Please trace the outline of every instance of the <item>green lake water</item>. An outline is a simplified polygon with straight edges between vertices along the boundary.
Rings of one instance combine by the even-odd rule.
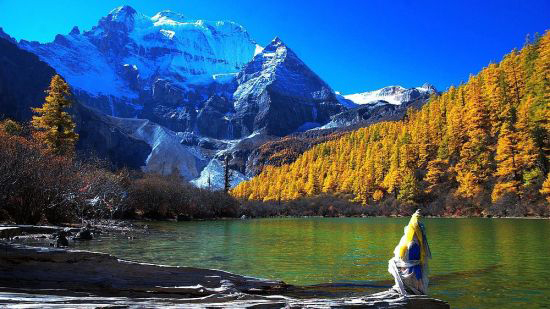
[[[121,237],[100,239],[92,242],[79,244],[77,248],[109,253],[125,259],[161,264],[220,269],[244,275],[280,280],[297,285],[325,285],[335,296],[358,295],[386,289],[393,284],[392,277],[387,271],[387,264],[409,218],[282,218],[268,219],[185,222],[149,222],[149,233],[131,240]],[[428,218],[424,220],[433,257],[430,264],[430,295],[448,301],[453,308],[550,308],[550,220],[526,219],[466,219]]]

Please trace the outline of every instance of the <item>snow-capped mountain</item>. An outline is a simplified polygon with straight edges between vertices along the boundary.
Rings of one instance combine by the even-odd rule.
[[[332,89],[321,79],[288,47],[279,38],[275,38],[262,52],[256,55],[252,61],[245,66],[238,76],[238,86],[233,96],[236,113],[243,135],[249,134],[255,131],[263,130],[268,134],[283,136],[298,130],[305,125],[319,125],[328,121],[331,116],[343,110]]]
[[[371,104],[375,104],[380,101],[384,101],[390,104],[396,105],[400,105],[406,102],[410,102],[422,97],[429,97],[431,94],[436,93],[436,89],[430,84],[424,84],[423,86],[412,88],[405,88],[401,86],[389,86],[374,91],[364,92],[355,94],[343,95],[344,98],[358,105]]]
[[[111,115],[135,116],[143,107],[143,98],[158,95],[154,92],[171,92],[180,96],[177,103],[181,103],[208,98],[209,93],[196,94],[197,86],[215,83],[223,84],[231,80],[256,53],[257,45],[242,26],[232,22],[195,20],[186,19],[183,15],[169,11],[160,12],[152,17],[145,16],[127,5],[115,9],[102,19],[91,30],[82,32],[76,27],[67,35],[57,35],[53,42],[45,44],[34,42],[20,41],[20,47],[34,53],[57,70],[69,83],[76,92],[83,92],[88,96],[87,103]],[[93,102],[104,96],[103,103]]]
[[[211,22],[200,20],[188,20],[181,14],[164,10],[149,18],[128,6],[124,6],[113,10],[89,31],[80,32],[76,27],[67,35],[58,35],[53,42],[45,44],[34,42],[20,41],[20,47],[34,53],[57,70],[69,82],[80,102],[112,116],[148,119],[178,132],[192,132],[202,136],[223,139],[243,138],[257,131],[278,136],[321,125],[343,109],[331,88],[304,64],[293,51],[277,38],[264,48],[257,45],[241,25],[225,21]]]
[[[401,118],[409,107],[414,107],[418,108],[428,100],[432,94],[437,94],[435,87],[429,84],[425,84],[422,86],[408,89],[401,86],[389,86],[378,90],[349,95],[338,95],[338,99],[342,105],[346,106],[348,109],[338,114],[331,116],[331,120],[327,123],[318,129],[338,128],[355,125],[367,125],[375,122],[387,120],[397,120]]]

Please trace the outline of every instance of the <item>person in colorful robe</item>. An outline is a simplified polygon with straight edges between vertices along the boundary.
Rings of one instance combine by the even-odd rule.
[[[431,257],[431,252],[428,243],[424,226],[420,221],[420,212],[418,209],[411,218],[408,224],[404,229],[404,234],[399,243],[394,250],[394,257],[389,260],[388,270],[395,279],[395,284],[392,288],[398,291],[402,295],[425,295],[428,291],[428,261]]]

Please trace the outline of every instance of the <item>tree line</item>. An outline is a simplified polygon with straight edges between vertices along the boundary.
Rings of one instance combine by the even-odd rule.
[[[392,207],[397,211],[409,212],[416,207],[425,207],[428,213],[436,215],[502,215],[507,216],[550,215],[550,187],[550,30],[542,36],[528,40],[521,50],[514,50],[497,63],[491,63],[476,75],[471,75],[468,81],[439,95],[435,95],[419,110],[409,110],[402,121],[378,123],[316,146],[302,154],[295,162],[278,167],[266,166],[261,174],[233,189],[231,193],[239,199],[269,202],[282,202],[330,194],[369,207]]]

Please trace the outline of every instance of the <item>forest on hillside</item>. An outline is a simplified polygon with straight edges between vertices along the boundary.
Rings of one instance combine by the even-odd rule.
[[[431,215],[495,215],[499,216],[550,215],[550,30],[543,35],[527,41],[521,50],[513,50],[498,63],[491,63],[463,84],[450,87],[446,92],[434,96],[419,110],[410,109],[402,121],[380,123],[356,130],[337,139],[316,145],[291,163],[280,166],[266,166],[262,173],[250,180],[242,183],[232,190],[233,195],[244,200],[281,204],[285,202],[315,198],[319,201],[319,196],[335,197],[368,207],[391,209],[392,214],[407,213],[417,208],[423,208]]]

